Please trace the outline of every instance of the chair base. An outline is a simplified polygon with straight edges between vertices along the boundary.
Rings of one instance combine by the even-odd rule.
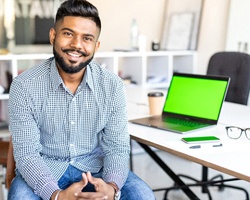
[[[168,194],[171,190],[175,190],[180,189],[186,187],[195,187],[200,186],[202,189],[202,193],[206,193],[208,196],[209,200],[212,200],[212,196],[209,190],[209,187],[218,187],[219,192],[220,191],[222,191],[226,188],[228,188],[240,190],[245,193],[246,200],[249,200],[249,195],[246,189],[236,186],[224,184],[225,182],[229,182],[238,180],[240,179],[234,178],[228,179],[224,179],[222,175],[218,175],[207,181],[202,180],[200,181],[189,176],[181,174],[179,174],[178,177],[189,179],[195,182],[194,184],[187,184],[184,186],[179,186],[176,184],[175,183],[173,187],[157,189],[153,190],[155,192],[162,191],[164,190],[165,192],[163,200],[167,200]],[[204,167],[204,170],[206,170],[206,167]],[[220,180],[215,180],[218,179]]]

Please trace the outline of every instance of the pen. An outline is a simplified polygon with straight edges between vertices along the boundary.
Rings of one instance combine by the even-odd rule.
[[[213,147],[222,147],[222,142],[221,144],[213,145]]]
[[[194,145],[196,146],[191,146],[188,148],[192,149],[196,149],[201,148],[201,145]]]

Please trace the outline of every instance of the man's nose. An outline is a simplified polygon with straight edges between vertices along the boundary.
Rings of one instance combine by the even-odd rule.
[[[76,49],[82,49],[83,45],[83,42],[81,37],[77,36],[73,37],[71,41],[70,46]]]

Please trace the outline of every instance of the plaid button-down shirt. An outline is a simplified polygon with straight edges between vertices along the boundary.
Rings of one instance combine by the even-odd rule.
[[[52,194],[58,187],[57,182],[70,164],[83,171],[98,172],[103,166],[103,179],[107,182],[115,182],[120,189],[123,185],[128,175],[128,167],[130,147],[129,142],[129,136],[127,128],[127,120],[125,90],[122,81],[115,75],[106,69],[101,67],[93,61],[87,66],[85,75],[75,94],[72,94],[65,86],[60,76],[56,67],[54,58],[50,58],[42,63],[24,72],[14,79],[11,86],[9,102],[10,126],[10,131],[12,135],[16,165],[18,170],[22,175],[25,180],[34,190],[34,192],[44,199],[49,199]]]

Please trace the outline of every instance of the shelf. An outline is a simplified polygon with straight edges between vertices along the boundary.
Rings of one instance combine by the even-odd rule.
[[[10,137],[10,133],[8,129],[0,129],[0,139],[4,140],[8,140]]]
[[[163,89],[167,89],[169,87],[170,83],[168,82],[166,83],[146,83],[144,87],[145,88],[152,89],[156,88],[154,89],[159,89],[159,88]]]
[[[143,52],[135,51],[133,52],[97,52],[94,57],[94,60],[101,64],[104,67],[108,69],[122,78],[131,78],[132,82],[142,86],[150,85],[150,87],[154,87],[154,84],[147,84],[147,78],[150,77],[164,76],[166,83],[161,84],[159,83],[155,84],[157,88],[159,84],[167,87],[171,79],[173,71],[176,71],[190,73],[196,73],[196,51],[157,51]],[[0,65],[2,61],[3,62],[0,68],[0,78],[3,79],[4,73],[3,67],[11,73],[13,77],[17,76],[21,72],[50,57],[54,55],[50,54],[9,54],[7,55],[0,55]],[[6,61],[8,62],[6,65]]]
[[[0,94],[0,100],[8,100],[9,98],[9,94]]]
[[[126,79],[125,83],[134,83],[145,88],[155,89],[164,88],[168,88],[174,71],[189,73],[196,73],[196,51],[157,51],[141,52],[137,51],[129,52],[116,51],[114,52],[95,52],[94,60],[123,79]],[[0,55],[0,78],[2,86],[6,88],[8,87],[8,82],[6,72],[10,73],[10,76],[15,77],[21,72],[53,56],[53,54],[9,54],[5,55]],[[7,111],[7,101],[9,98],[9,94],[0,94],[0,115],[0,119],[8,120]],[[154,77],[156,79],[150,81],[147,79],[150,77]]]

